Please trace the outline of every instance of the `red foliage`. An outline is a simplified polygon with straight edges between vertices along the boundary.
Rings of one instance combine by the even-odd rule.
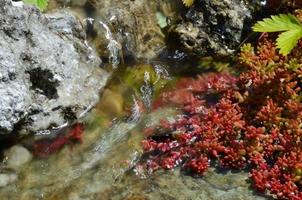
[[[144,158],[139,165],[144,167],[151,172],[160,168],[169,169],[179,166],[183,169],[201,175],[205,172],[211,161],[217,160],[219,167],[230,169],[240,169],[244,168],[251,169],[250,175],[254,188],[280,199],[302,199],[302,144],[301,140],[302,108],[300,88],[302,73],[302,64],[301,45],[294,50],[291,56],[285,57],[279,55],[274,45],[265,35],[259,43],[256,53],[252,48],[247,48],[241,52],[239,67],[245,70],[237,78],[226,73],[209,74],[200,76],[195,79],[182,79],[176,86],[175,90],[163,93],[155,103],[154,109],[171,104],[176,104],[183,108],[184,115],[169,125],[165,124],[165,134],[156,133],[160,128],[149,129],[147,138],[142,142],[145,153]]]
[[[43,139],[36,141],[33,145],[33,154],[38,157],[44,158],[59,151],[60,150],[67,144],[72,144],[72,142],[82,142],[82,135],[84,130],[84,126],[80,123],[75,123],[77,124],[74,124],[66,135],[60,135],[53,139]]]

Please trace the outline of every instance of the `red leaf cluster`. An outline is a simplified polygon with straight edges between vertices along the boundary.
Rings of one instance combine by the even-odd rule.
[[[184,114],[174,122],[163,128],[152,128],[153,133],[142,142],[145,154],[140,164],[151,172],[160,168],[169,169],[179,166],[183,169],[199,175],[203,174],[211,163],[227,169],[250,169],[250,176],[254,187],[258,190],[279,199],[302,199],[302,133],[301,129],[302,121],[302,107],[300,90],[302,74],[302,45],[296,48],[290,56],[286,57],[279,55],[272,41],[266,35],[259,42],[256,51],[250,46],[245,46],[240,54],[238,67],[243,71],[238,77],[225,73],[212,73],[200,76],[194,79],[188,78],[180,80],[173,91],[164,92],[155,102],[154,109],[171,104],[178,105],[183,109]]]
[[[58,135],[56,138],[52,139],[41,139],[37,141],[34,142],[33,147],[33,154],[38,157],[45,158],[52,154],[56,153],[57,152],[63,148],[66,144],[73,144],[73,142],[82,142],[82,135],[84,131],[84,125],[80,123],[75,123],[67,133],[66,135],[61,135],[63,134]]]

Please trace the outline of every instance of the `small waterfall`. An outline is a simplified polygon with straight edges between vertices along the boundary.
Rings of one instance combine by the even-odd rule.
[[[107,25],[107,24],[101,21],[99,21],[99,23],[105,30],[105,36],[108,41],[107,49],[108,49],[110,53],[109,58],[109,62],[112,64],[114,68],[116,68],[120,62],[120,54],[121,46],[114,38],[112,33],[110,29]]]
[[[114,38],[113,34],[110,29],[108,25],[104,22],[100,20],[99,20],[97,25],[101,25],[100,26],[96,26],[97,28],[105,30],[104,31],[106,40],[108,41],[107,48],[109,52],[109,63],[112,64],[113,68],[115,68],[120,64],[120,60],[121,50],[122,48],[120,43],[116,40]],[[96,20],[92,18],[89,17],[84,20],[87,24],[93,25]]]
[[[132,109],[132,114],[128,118],[126,121],[119,121],[110,128],[108,132],[97,142],[95,146],[90,153],[86,158],[86,162],[83,162],[80,167],[73,172],[73,174],[78,174],[76,173],[80,171],[82,172],[86,171],[94,167],[100,163],[107,155],[109,151],[119,143],[125,141],[129,135],[129,133],[140,121],[142,117],[142,111],[139,106],[135,97],[133,97],[133,101],[134,101]]]
[[[140,89],[142,101],[144,102],[144,104],[149,111],[151,108],[151,103],[153,95],[153,82],[152,84],[150,78],[150,74],[149,72],[145,72],[144,77],[144,83],[141,87]]]
[[[140,96],[142,100],[148,111],[150,111],[150,110],[152,106],[152,101],[155,90],[155,86],[159,84],[161,80],[171,80],[171,77],[169,73],[164,66],[160,65],[156,65],[152,67],[154,67],[154,71],[156,75],[156,76],[155,80],[151,80],[151,76],[153,76],[149,73],[151,72],[145,71],[144,76],[144,83],[140,88]]]
[[[171,76],[167,70],[168,67],[167,66],[163,66],[159,64],[158,64],[154,66],[154,69],[156,73],[157,77],[156,82],[155,80],[155,85],[159,80],[163,79],[168,80],[172,80]]]

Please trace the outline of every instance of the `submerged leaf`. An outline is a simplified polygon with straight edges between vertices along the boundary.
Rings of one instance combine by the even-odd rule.
[[[295,15],[287,14],[289,15],[283,14],[279,14],[281,15],[271,16],[271,18],[267,18],[262,21],[257,22],[253,27],[254,32],[278,32],[285,31],[279,35],[277,39],[277,48],[279,48],[282,55],[286,55],[290,53],[292,49],[296,46],[298,42],[302,37],[302,25],[299,20],[299,19],[294,16]]]

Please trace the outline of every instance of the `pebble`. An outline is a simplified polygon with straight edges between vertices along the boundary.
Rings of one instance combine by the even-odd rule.
[[[31,161],[32,157],[32,154],[24,147],[20,145],[15,145],[5,152],[6,160],[6,167],[8,168],[17,170],[18,169],[25,164]]]
[[[7,186],[7,185],[12,183],[16,181],[17,179],[17,175],[12,173],[11,174],[1,173],[0,174],[0,188],[3,187]]]

